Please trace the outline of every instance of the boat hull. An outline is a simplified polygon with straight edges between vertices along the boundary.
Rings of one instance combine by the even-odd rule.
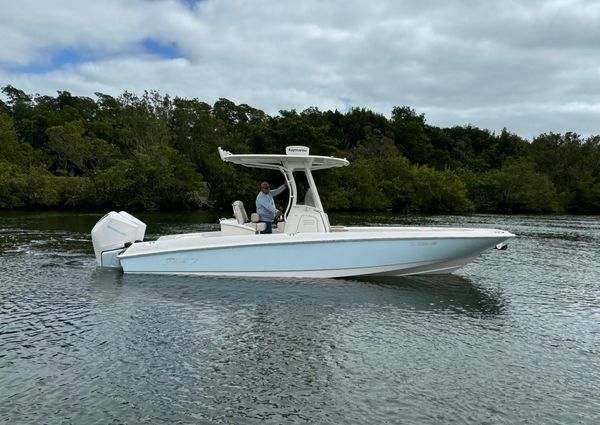
[[[269,277],[318,277],[323,278],[376,275],[380,276],[391,275],[395,276],[428,273],[451,273],[474,259],[484,250],[489,249],[515,235],[504,231],[491,229],[397,228],[343,228],[342,231],[323,234],[293,234],[251,235],[224,237],[207,233],[161,238],[156,241],[133,244],[118,257],[125,273]]]

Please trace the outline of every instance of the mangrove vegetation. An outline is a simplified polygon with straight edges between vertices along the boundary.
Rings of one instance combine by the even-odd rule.
[[[30,95],[12,86],[5,86],[0,104],[0,208],[112,208],[134,210],[161,209],[190,209],[204,206],[227,207],[237,198],[252,205],[260,180],[269,179],[274,184],[281,183],[281,176],[223,163],[218,157],[217,146],[238,153],[284,153],[286,145],[306,145],[315,154],[345,157],[351,161],[351,166],[315,173],[325,207],[334,210],[391,210],[399,212],[549,212],[600,213],[600,136],[582,137],[576,134],[542,134],[529,141],[504,129],[499,134],[472,126],[441,128],[428,124],[424,115],[407,106],[394,107],[389,117],[359,107],[346,112],[309,109],[300,112],[290,110],[271,116],[256,108],[222,99],[211,105],[196,99],[175,98],[148,91],[141,96],[126,92],[117,98],[96,92],[95,98],[81,97],[62,91],[55,96]]]

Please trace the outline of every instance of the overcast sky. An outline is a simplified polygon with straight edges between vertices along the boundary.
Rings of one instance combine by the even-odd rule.
[[[425,114],[428,123],[439,126],[473,125],[499,132],[503,127],[528,139],[544,132],[576,132],[585,136],[600,134],[600,1],[596,0],[409,0],[101,0],[0,0],[0,86],[12,85],[29,93],[54,95],[63,89],[75,95],[94,97],[95,91],[116,96],[127,90],[141,95],[145,89],[212,103],[221,97],[261,109],[272,115],[283,109],[303,110],[310,106],[345,111],[353,107],[367,108],[389,116],[393,106],[409,106]]]

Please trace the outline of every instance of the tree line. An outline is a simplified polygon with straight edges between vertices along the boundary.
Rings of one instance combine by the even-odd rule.
[[[287,145],[306,145],[314,154],[344,157],[351,161],[351,166],[314,173],[325,208],[333,210],[390,210],[400,212],[545,212],[600,213],[600,136],[583,137],[574,133],[539,135],[530,142],[504,129],[499,134],[472,126],[441,128],[428,124],[424,115],[407,106],[394,107],[389,117],[359,107],[345,112],[309,108],[303,111],[287,110],[273,117],[251,106],[220,99],[212,105],[198,100],[166,96],[154,91],[146,92],[141,96],[127,92],[117,97],[96,93],[94,99],[61,91],[55,96],[30,95],[10,85],[2,88],[5,100],[0,100],[0,208],[54,207],[87,209],[110,208],[134,210],[161,209],[191,209],[205,206],[228,207],[236,198],[252,205],[261,180],[281,181],[281,176],[222,163],[217,152],[218,145],[235,153],[283,153]]]

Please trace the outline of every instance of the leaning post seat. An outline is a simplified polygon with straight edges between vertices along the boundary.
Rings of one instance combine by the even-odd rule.
[[[248,220],[248,216],[242,201],[237,200],[232,204],[234,216],[238,223],[252,228],[257,232],[263,232],[266,228],[266,223],[259,222],[259,216],[256,212],[251,214],[251,220]]]
[[[251,223],[255,226],[257,231],[260,232],[266,230],[266,223],[262,222],[260,222],[260,218],[258,213],[252,213],[250,217],[250,219]]]

